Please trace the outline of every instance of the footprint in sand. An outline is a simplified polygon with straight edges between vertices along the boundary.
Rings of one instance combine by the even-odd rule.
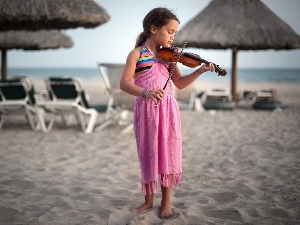
[[[225,209],[223,210],[205,210],[203,211],[208,217],[222,219],[234,221],[238,221],[239,222],[243,221],[242,217],[239,211],[238,211],[234,209]]]
[[[111,225],[128,224],[129,224],[134,214],[136,214],[137,213],[133,213],[127,210],[117,210],[113,212],[109,215],[108,224]]]
[[[235,193],[212,193],[207,195],[212,199],[219,204],[225,204],[235,201],[239,196]]]
[[[19,190],[19,191],[31,189],[31,188],[35,187],[35,184],[29,181],[22,180],[18,180],[18,179],[16,180],[10,180],[3,182],[3,184],[8,186],[13,190]]]
[[[22,214],[21,212],[16,209],[7,207],[0,207],[0,223],[3,224],[10,224],[8,223],[13,221],[11,220],[17,216],[21,216]]]

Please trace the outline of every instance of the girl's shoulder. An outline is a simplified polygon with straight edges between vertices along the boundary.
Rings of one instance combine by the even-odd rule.
[[[135,65],[139,59],[140,55],[141,47],[139,47],[141,46],[137,47],[130,51],[127,57],[127,62],[131,64],[131,63]]]
[[[129,53],[128,57],[133,58],[138,60],[140,56],[140,51],[141,53],[142,47],[140,46],[135,48]]]
[[[143,48],[142,46],[139,46],[135,48],[131,51],[134,51],[136,53],[140,54],[140,53]]]

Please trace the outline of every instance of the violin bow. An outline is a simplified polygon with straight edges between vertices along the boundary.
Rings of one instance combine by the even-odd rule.
[[[172,69],[169,74],[168,78],[163,88],[163,90],[165,90],[169,81],[171,78],[174,72],[175,68],[183,53],[183,51],[187,43],[188,42],[184,42],[183,46],[179,54],[178,55],[178,56],[174,65]],[[159,99],[156,104],[156,106],[158,105],[159,101]]]

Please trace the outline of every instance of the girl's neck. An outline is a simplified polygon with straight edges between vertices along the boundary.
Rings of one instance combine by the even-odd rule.
[[[149,39],[147,40],[146,40],[145,44],[147,45],[148,49],[152,51],[153,54],[157,55],[158,49],[159,51],[160,46],[155,43],[150,39]]]

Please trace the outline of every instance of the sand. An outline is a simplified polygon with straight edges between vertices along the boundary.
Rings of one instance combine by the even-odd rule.
[[[173,189],[172,198],[173,218],[166,220],[159,219],[160,192],[155,195],[155,203],[153,208],[141,213],[132,211],[144,201],[140,185],[140,171],[137,157],[133,132],[121,135],[121,126],[113,125],[92,134],[84,134],[78,126],[65,127],[57,122],[49,133],[33,131],[22,117],[7,120],[0,133],[0,224],[29,224],[33,225],[56,224],[204,224],[300,224],[300,119],[300,95],[299,84],[277,83],[239,83],[239,90],[254,90],[270,88],[277,88],[286,107],[281,110],[271,111],[253,110],[250,102],[241,102],[234,111],[205,111],[199,112],[181,109],[183,142],[183,172],[181,185]],[[101,84],[91,81],[84,81],[85,86],[93,102],[105,101],[105,96]],[[206,83],[197,84],[199,91],[215,88],[228,88],[228,83]],[[37,87],[41,89],[41,82],[36,80]]]

